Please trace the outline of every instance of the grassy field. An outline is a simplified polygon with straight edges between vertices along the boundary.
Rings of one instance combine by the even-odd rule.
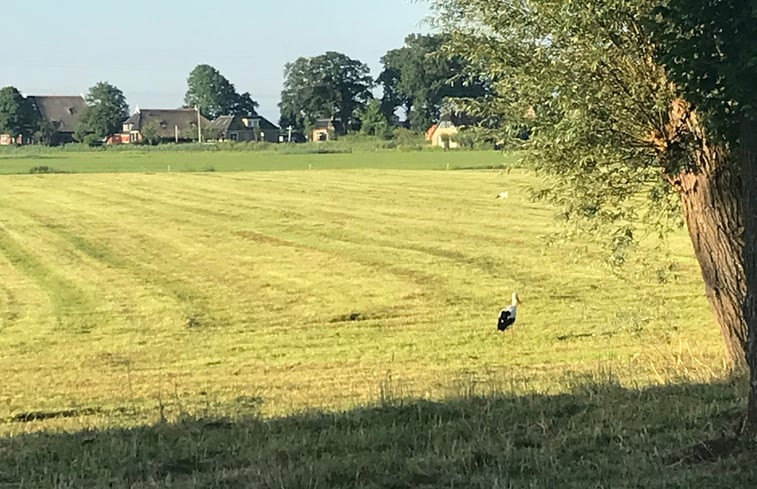
[[[597,251],[588,243],[545,244],[543,236],[556,228],[551,210],[528,200],[528,188],[538,182],[525,172],[400,170],[402,153],[388,153],[378,169],[278,171],[247,172],[13,175],[0,178],[0,431],[0,487],[559,487],[675,487],[741,487],[739,481],[757,481],[748,469],[737,469],[752,451],[713,461],[704,452],[685,448],[732,428],[744,399],[741,384],[726,380],[722,344],[705,300],[697,267],[683,232],[669,240],[675,275],[663,285],[652,271],[669,263],[652,259],[652,270],[631,265],[619,276],[605,268]],[[525,301],[513,335],[496,332],[496,315],[516,289]],[[429,157],[470,158],[461,167],[489,163],[465,153],[408,154],[407,167],[439,168]],[[208,153],[187,164],[241,170],[245,154],[220,161]],[[59,168],[91,171],[95,162],[73,159]],[[318,169],[366,165],[354,160],[331,160]],[[137,167],[166,164],[146,158]],[[502,189],[510,192],[507,200],[493,199]],[[308,167],[306,156],[289,169]],[[711,476],[712,471],[728,471],[728,477]]]
[[[338,169],[454,169],[474,167],[499,166],[505,161],[511,164],[518,158],[493,151],[464,151],[460,152],[384,150],[317,154],[313,153],[297,154],[284,151],[168,151],[134,149],[107,151],[87,151],[81,152],[33,147],[29,149],[22,147],[0,151],[0,174],[21,174],[42,169],[46,172],[86,173],[95,172],[187,172],[275,170]],[[291,150],[298,149],[302,145],[296,145]]]

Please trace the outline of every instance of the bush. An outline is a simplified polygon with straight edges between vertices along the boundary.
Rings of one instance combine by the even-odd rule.
[[[66,173],[63,171],[54,169],[54,168],[42,165],[38,166],[30,167],[29,174],[45,174],[62,173]]]
[[[94,134],[88,134],[82,138],[82,143],[89,147],[98,147],[103,145],[103,140]]]
[[[415,133],[409,129],[400,127],[393,130],[392,135],[394,140],[398,146],[415,147],[425,146],[427,143],[424,137]]]

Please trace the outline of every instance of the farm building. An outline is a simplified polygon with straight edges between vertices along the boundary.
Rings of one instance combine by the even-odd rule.
[[[79,118],[86,107],[85,99],[80,95],[76,96],[29,96],[27,97],[40,115],[41,119],[50,123],[55,130],[52,143],[59,144],[69,143],[74,141],[74,132]]]
[[[26,98],[37,113],[42,121],[48,123],[53,131],[48,142],[52,144],[63,144],[73,142],[73,137],[77,122],[86,105],[84,98],[80,96],[27,96]],[[25,140],[19,136],[15,138],[8,134],[0,134],[0,145],[21,144],[33,142]]]
[[[444,147],[446,149],[454,149],[459,147],[458,143],[455,139],[460,129],[449,119],[443,119],[439,123],[431,126],[426,133],[426,139],[429,140],[432,146]]]
[[[275,125],[263,117],[258,115],[252,116],[228,115],[220,116],[210,123],[209,127],[215,129],[219,134],[219,140],[240,141],[254,141],[279,142],[280,129]]]
[[[320,142],[328,141],[336,136],[340,136],[346,134],[346,128],[340,119],[317,119],[311,131],[311,141]]]
[[[136,112],[124,122],[122,132],[110,137],[108,142],[112,144],[125,143],[123,144],[133,143],[165,141],[185,141],[198,139],[198,123],[201,128],[210,126],[211,122],[200,114],[194,109],[141,109],[137,108]]]

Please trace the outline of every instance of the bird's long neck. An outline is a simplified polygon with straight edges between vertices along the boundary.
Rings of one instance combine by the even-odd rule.
[[[512,301],[511,306],[513,307],[517,307],[518,303],[518,299],[516,294],[514,293],[512,296]]]

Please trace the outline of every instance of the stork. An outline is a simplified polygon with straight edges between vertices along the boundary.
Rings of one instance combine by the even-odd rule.
[[[499,315],[497,327],[499,331],[506,331],[509,327],[513,325],[516,319],[517,311],[517,307],[521,302],[521,301],[517,293],[513,291],[512,298],[512,302],[510,306],[501,310]],[[512,329],[511,332],[512,335]]]

